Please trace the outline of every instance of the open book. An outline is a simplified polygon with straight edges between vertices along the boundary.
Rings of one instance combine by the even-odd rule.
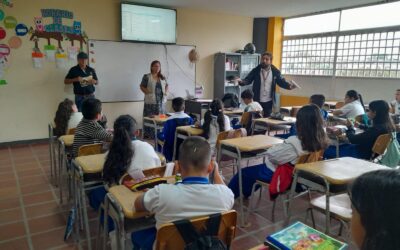
[[[327,249],[332,250],[343,250],[347,248],[347,244],[346,244],[335,239],[304,224],[300,222],[296,222],[290,226],[278,232],[267,237],[264,244],[269,246],[273,249],[288,250],[296,249],[309,250],[323,250]]]

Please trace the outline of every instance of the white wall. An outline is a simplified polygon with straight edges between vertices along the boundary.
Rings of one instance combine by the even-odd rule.
[[[285,90],[281,90],[281,92],[288,95],[309,96],[313,94],[324,94],[327,99],[342,100],[346,92],[351,89],[358,91],[362,96],[366,103],[374,100],[381,99],[389,101],[394,99],[395,90],[400,89],[400,79],[373,79],[351,78],[337,78],[313,76],[286,76],[286,78],[295,80],[303,88],[290,91]]]
[[[4,142],[44,138],[47,138],[47,124],[53,119],[58,103],[67,97],[73,98],[72,86],[64,86],[63,82],[67,69],[57,69],[54,63],[46,62],[43,69],[33,69],[31,55],[33,44],[28,35],[22,38],[23,44],[21,48],[13,50],[9,58],[10,66],[5,75],[9,85],[0,86],[0,142]],[[252,18],[199,10],[183,9],[177,9],[177,44],[183,44],[196,45],[201,57],[196,68],[196,81],[205,87],[205,97],[210,99],[213,95],[213,54],[220,51],[230,52],[239,49],[252,40]],[[5,14],[15,16],[19,22],[25,23],[28,27],[34,26],[33,18],[41,15],[40,9],[47,8],[65,9],[74,12],[74,19],[82,21],[82,28],[91,39],[120,40],[120,0],[13,0],[14,8],[4,7]],[[107,116],[111,126],[116,117],[121,114],[132,114],[138,121],[142,120],[143,102],[128,103],[107,103],[103,105],[103,111]],[[45,42],[41,40],[39,45],[42,50]],[[63,41],[64,48],[69,45],[69,41]]]

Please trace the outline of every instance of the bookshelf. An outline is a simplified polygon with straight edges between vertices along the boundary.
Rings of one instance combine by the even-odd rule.
[[[244,79],[250,71],[258,65],[260,60],[260,54],[251,54],[229,53],[220,53],[222,52],[214,54],[214,98],[221,98],[227,93],[233,93],[237,95],[240,100],[240,95],[242,91],[253,86],[250,85],[246,86],[242,86],[236,85],[233,79],[238,78]]]

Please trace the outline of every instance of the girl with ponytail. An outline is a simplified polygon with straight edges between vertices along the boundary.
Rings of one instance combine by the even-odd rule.
[[[114,136],[107,155],[103,170],[103,177],[106,182],[110,184],[117,184],[124,173],[128,173],[133,178],[137,178],[140,174],[142,170],[161,166],[161,161],[150,144],[136,139],[137,131],[137,124],[135,119],[129,115],[122,115],[117,118],[114,124]]]
[[[354,119],[358,116],[363,115],[365,114],[365,110],[364,105],[361,94],[354,90],[348,90],[345,96],[344,102],[345,100],[345,105],[341,108],[334,111],[333,114],[337,116],[342,116],[346,118]]]
[[[204,137],[209,141],[212,151],[215,152],[215,148],[217,137],[219,133],[224,131],[231,130],[230,120],[223,112],[223,105],[220,99],[215,99],[211,102],[209,110],[205,113],[204,118],[204,122],[202,127],[204,132]]]

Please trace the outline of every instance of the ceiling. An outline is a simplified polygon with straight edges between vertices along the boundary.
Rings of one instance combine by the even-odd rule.
[[[183,8],[202,9],[211,11],[228,13],[238,15],[254,17],[266,17],[275,16],[288,17],[312,13],[329,10],[373,3],[384,2],[376,0],[127,0],[130,2],[152,5],[156,5],[173,8]]]

